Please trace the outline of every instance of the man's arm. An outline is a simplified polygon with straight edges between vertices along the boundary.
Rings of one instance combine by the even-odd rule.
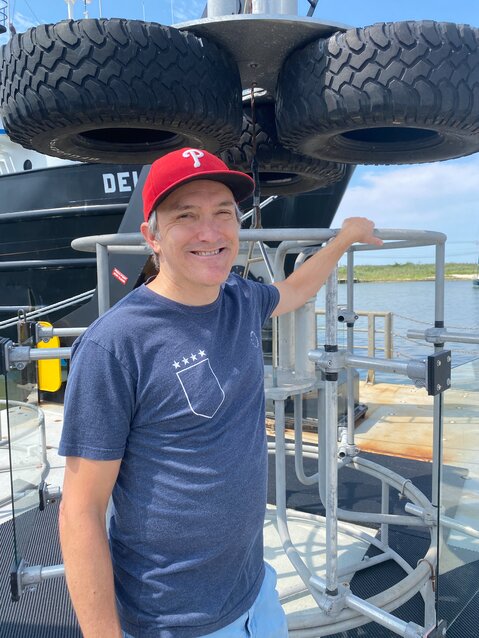
[[[60,536],[68,588],[72,601],[84,638],[122,638],[122,633],[116,609],[112,566],[106,530],[105,516],[109,499],[118,474],[121,460],[107,461],[99,461],[67,456],[64,484],[59,518]]]
[[[374,235],[374,223],[365,218],[356,217],[345,220],[340,231],[333,240],[305,262],[296,270],[284,280],[274,284],[280,292],[280,300],[271,316],[278,316],[296,309],[300,307],[316,294],[325,282],[340,258],[349,248],[353,244],[357,242],[366,243],[374,245],[382,245],[383,241]]]

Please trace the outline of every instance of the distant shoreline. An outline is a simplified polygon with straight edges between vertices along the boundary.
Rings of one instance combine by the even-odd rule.
[[[415,264],[408,262],[409,263],[386,265],[359,265],[354,268],[354,274],[355,282],[373,282],[416,281],[429,281],[435,279],[435,270],[433,264]],[[445,266],[445,278],[449,280],[468,280],[472,281],[478,277],[478,267],[476,263],[447,263]],[[346,266],[341,266],[338,270],[338,277],[341,282],[346,281],[347,275]]]

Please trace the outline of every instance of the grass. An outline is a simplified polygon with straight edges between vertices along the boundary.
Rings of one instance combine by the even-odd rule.
[[[434,264],[415,264],[411,262],[405,263],[397,263],[390,265],[370,265],[356,266],[354,270],[354,278],[361,282],[384,281],[409,281],[434,279],[435,275]],[[462,276],[466,275],[471,277],[477,274],[477,263],[447,263],[445,267],[445,276],[452,279],[456,275]],[[339,279],[346,279],[346,266],[339,267]]]

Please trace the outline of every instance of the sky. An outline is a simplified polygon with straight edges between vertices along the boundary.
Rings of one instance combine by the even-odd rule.
[[[338,227],[344,218],[354,215],[366,216],[372,219],[378,228],[404,228],[440,231],[447,235],[446,254],[447,261],[476,262],[479,256],[479,153],[464,158],[437,163],[400,166],[358,166],[355,172],[333,223],[333,227]],[[381,0],[342,0],[319,0],[313,19],[359,27],[377,22],[428,19],[468,24],[479,27],[479,2],[475,0]],[[206,0],[94,0],[86,3],[82,0],[76,0],[72,7],[73,17],[80,20],[88,12],[88,17],[121,17],[150,20],[166,24],[174,24],[198,18],[202,14]],[[67,0],[16,0],[9,3],[10,17],[18,33],[40,23],[55,22],[68,17]],[[432,260],[433,252],[431,248],[416,248],[365,253],[358,258],[358,263],[423,262]],[[309,7],[308,0],[299,0],[298,15],[305,16]]]

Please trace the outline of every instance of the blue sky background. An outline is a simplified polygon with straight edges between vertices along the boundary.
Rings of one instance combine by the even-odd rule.
[[[447,261],[475,262],[479,256],[479,153],[466,158],[430,164],[385,167],[361,166],[357,168],[333,225],[338,226],[345,217],[352,215],[365,215],[371,217],[379,228],[417,228],[442,231],[448,235]],[[412,19],[419,20],[429,19],[468,24],[479,27],[479,2],[475,0],[422,0],[385,1],[319,0],[314,18],[321,21],[347,24],[353,26],[364,26],[376,22]],[[124,17],[151,20],[166,24],[173,24],[199,17],[203,11],[206,0],[93,0],[85,4],[84,0],[76,0],[73,9],[75,20],[84,17],[85,9],[91,17],[110,17]],[[9,3],[11,19],[18,32],[40,23],[60,21],[68,16],[66,0],[17,0]],[[427,247],[407,250],[369,253],[357,261],[364,263],[379,263],[393,261],[431,261],[433,251]],[[309,5],[308,0],[299,0],[299,15],[306,15]]]

